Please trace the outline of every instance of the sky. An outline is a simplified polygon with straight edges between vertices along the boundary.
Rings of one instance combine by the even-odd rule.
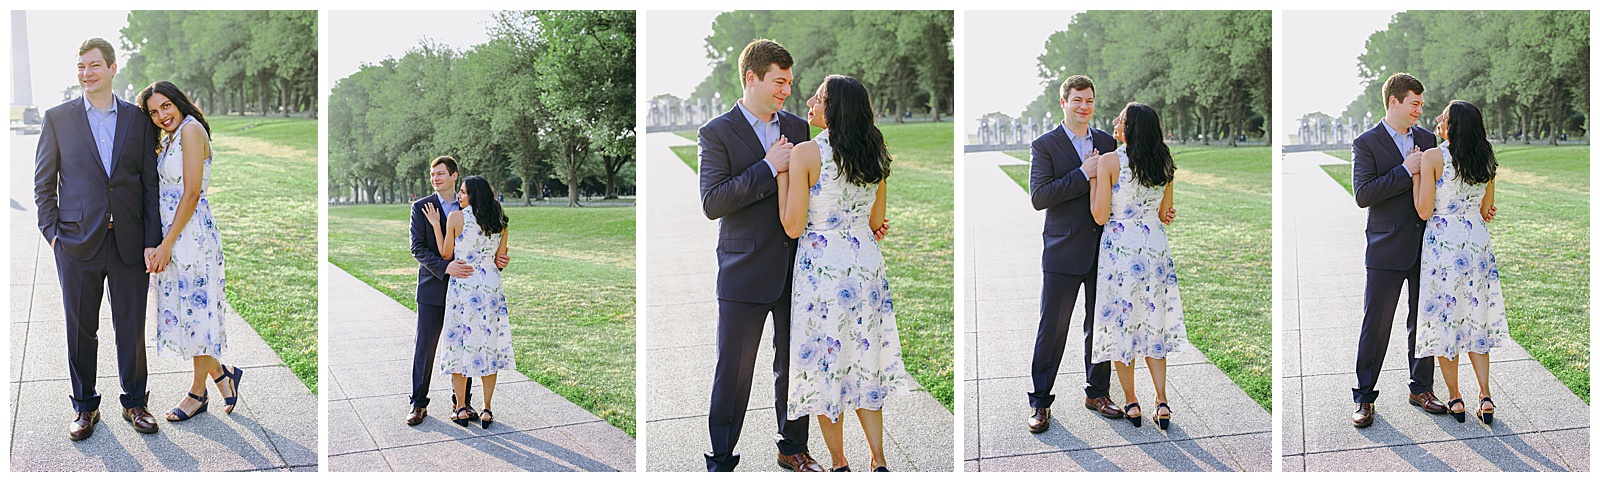
[[[998,111],[1014,117],[1020,114],[1044,89],[1037,72],[1037,57],[1044,52],[1045,41],[1054,33],[1066,29],[1074,15],[1083,11],[1028,12],[1008,11],[966,11],[961,36],[964,43],[962,58],[966,74],[963,80],[963,112],[974,119],[964,119],[963,125],[976,132],[976,117]]]
[[[406,52],[418,46],[425,37],[459,51],[488,42],[488,29],[495,24],[490,11],[330,11],[327,16],[327,48],[325,66],[328,70],[326,78],[331,83],[357,72],[362,63],[376,63],[387,57],[401,58]]]
[[[1282,13],[1282,27],[1279,45],[1282,50],[1281,83],[1283,90],[1281,113],[1277,115],[1279,127],[1284,132],[1296,132],[1301,116],[1315,112],[1336,116],[1343,112],[1348,104],[1363,92],[1363,85],[1358,73],[1357,57],[1365,52],[1365,42],[1372,33],[1386,28],[1395,11],[1287,11]]]
[[[650,11],[645,14],[646,41],[640,44],[644,50],[647,83],[646,88],[647,99],[666,92],[681,98],[689,96],[711,71],[711,60],[706,57],[705,38],[711,35],[713,19],[722,12],[714,11]]]
[[[28,53],[32,95],[31,104],[46,108],[62,103],[61,91],[76,85],[76,49],[88,38],[103,37],[118,49],[119,69],[126,69],[126,54],[120,50],[120,30],[126,26],[128,11],[81,11],[71,12],[49,11],[27,11],[26,15],[29,53]],[[126,85],[117,85],[119,91]],[[12,62],[20,60],[13,57]]]

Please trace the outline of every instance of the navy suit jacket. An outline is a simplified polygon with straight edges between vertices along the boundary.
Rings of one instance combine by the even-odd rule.
[[[1380,123],[1356,138],[1352,145],[1352,175],[1355,198],[1358,206],[1369,209],[1366,231],[1367,247],[1365,255],[1365,267],[1389,270],[1409,270],[1418,262],[1425,226],[1416,212],[1412,194],[1412,177],[1403,167],[1404,156],[1395,145],[1387,129]],[[1436,137],[1424,128],[1413,126],[1410,130],[1416,147],[1424,151],[1437,146]]]
[[[779,216],[776,180],[764,159],[766,150],[736,105],[728,112],[708,122],[699,129],[700,190],[704,214],[710,219],[719,220],[717,292],[718,299],[751,303],[773,303],[782,294],[792,273],[796,242],[786,234]],[[810,139],[809,123],[795,115],[781,110],[777,112],[780,134],[796,144]]]
[[[1046,211],[1043,236],[1042,268],[1044,272],[1074,275],[1087,275],[1098,256],[1101,227],[1092,216],[1089,197],[1090,185],[1081,169],[1082,157],[1073,146],[1063,125],[1058,124],[1056,128],[1035,139],[1031,145],[1031,167],[1029,189],[1034,209]],[[1092,145],[1102,154],[1116,151],[1116,143],[1111,134],[1090,127],[1089,134]]]
[[[36,152],[35,193],[39,229],[46,240],[58,242],[65,253],[78,260],[89,260],[98,252],[114,216],[118,233],[116,249],[126,264],[142,264],[143,248],[159,246],[163,237],[159,209],[159,176],[157,172],[157,130],[139,107],[118,98],[117,125],[113,141],[111,173],[107,174],[91,132],[85,110],[86,99],[80,97],[47,110]]]
[[[441,213],[441,223],[445,222],[441,203],[437,192],[414,202],[411,211],[410,224],[411,252],[419,264],[416,300],[419,304],[426,304],[444,307],[450,278],[446,271],[450,261],[442,258],[439,253],[439,246],[433,232],[432,226],[423,213],[423,206],[430,204]]]

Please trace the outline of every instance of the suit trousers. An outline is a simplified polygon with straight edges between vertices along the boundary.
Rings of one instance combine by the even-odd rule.
[[[787,419],[787,409],[791,303],[791,291],[786,288],[775,303],[752,303],[718,300],[717,362],[714,374],[709,413],[709,427],[712,449],[706,456],[707,471],[731,471],[738,463],[738,455],[733,452],[738,442],[749,401],[757,355],[767,314],[771,314],[774,326],[772,371],[774,378],[774,403],[777,433],[777,447],[780,454],[789,455],[807,451],[809,420],[805,417],[791,421]]]
[[[67,255],[58,241],[53,248],[63,294],[71,387],[71,402],[77,412],[87,412],[99,409],[100,397],[95,388],[98,343],[99,313],[103,295],[109,292],[116,346],[119,378],[122,392],[120,402],[125,409],[147,405],[147,362],[144,337],[149,279],[142,259],[129,263],[118,253],[114,229],[109,229],[92,259],[85,261]]]
[[[1374,403],[1379,394],[1376,386],[1388,347],[1402,282],[1408,287],[1409,310],[1406,325],[1408,336],[1408,361],[1410,377],[1409,390],[1413,395],[1432,391],[1434,362],[1431,357],[1415,358],[1415,348],[1418,313],[1420,263],[1405,271],[1368,268],[1366,290],[1364,296],[1364,312],[1359,339],[1355,370],[1357,378],[1357,386],[1352,389],[1355,403]]]
[[[416,334],[413,362],[412,393],[409,400],[413,407],[426,408],[430,401],[428,396],[439,339],[443,328],[445,307],[418,302]],[[468,406],[471,402],[471,381],[469,378],[464,395]],[[453,394],[451,402],[455,402]]]
[[[1051,406],[1055,397],[1052,392],[1070,332],[1069,326],[1081,287],[1085,293],[1082,337],[1085,373],[1084,390],[1086,397],[1096,398],[1108,395],[1111,368],[1109,362],[1091,363],[1091,352],[1097,271],[1097,267],[1092,267],[1087,275],[1073,275],[1044,272],[1040,305],[1040,319],[1032,361],[1032,377],[1034,391],[1028,394],[1030,407],[1047,408]]]

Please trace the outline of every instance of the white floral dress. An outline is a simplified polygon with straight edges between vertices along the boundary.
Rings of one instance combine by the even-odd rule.
[[[1444,158],[1443,171],[1436,185],[1434,210],[1425,228],[1420,264],[1419,309],[1415,356],[1443,356],[1454,359],[1460,352],[1486,353],[1508,340],[1508,328],[1496,259],[1491,248],[1490,236],[1480,210],[1488,184],[1468,184],[1456,174],[1447,142],[1439,146]]]
[[[1117,361],[1128,363],[1142,357],[1165,358],[1170,352],[1184,350],[1189,346],[1183,319],[1183,310],[1178,287],[1178,279],[1164,226],[1158,217],[1165,186],[1150,187],[1140,184],[1133,177],[1124,145],[1116,151],[1121,162],[1118,178],[1112,187],[1111,212],[1102,232],[1098,261],[1092,354],[1092,362]]]
[[[225,296],[224,258],[220,234],[205,192],[209,185],[212,159],[208,156],[204,161],[200,198],[192,214],[174,242],[168,266],[154,277],[158,293],[156,303],[157,318],[155,340],[158,356],[220,356],[227,346],[223,303]],[[166,139],[166,144],[158,158],[161,221],[163,234],[170,232],[183,192],[183,124],[197,121],[187,115],[176,133]]]
[[[884,260],[868,222],[876,196],[877,185],[859,186],[846,181],[834,160],[827,130],[814,139],[820,149],[822,162],[817,182],[810,188],[806,227],[800,238],[793,274],[789,374],[788,419],[798,419],[807,415],[825,415],[837,421],[840,414],[858,409],[881,410],[888,395],[909,390],[909,377],[905,371]]]
[[[461,233],[455,238],[454,257],[473,267],[474,273],[466,278],[450,278],[447,292],[444,325],[436,365],[440,374],[459,373],[470,378],[493,374],[503,369],[513,369],[515,365],[508,311],[500,273],[494,262],[502,234],[484,235],[470,207],[462,207],[463,225]]]

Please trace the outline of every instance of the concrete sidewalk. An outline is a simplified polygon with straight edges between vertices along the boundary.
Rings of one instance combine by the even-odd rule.
[[[707,421],[712,372],[715,366],[716,308],[715,288],[717,223],[706,219],[699,203],[698,176],[668,148],[695,143],[671,133],[654,133],[647,136],[648,153],[642,159],[649,178],[647,260],[647,377],[646,466],[649,471],[705,471],[702,453],[710,449]],[[896,471],[953,471],[953,415],[916,384],[911,395],[890,400],[885,409],[885,450],[889,469]],[[766,338],[757,357],[757,371],[738,451],[744,456],[738,471],[777,471],[771,379],[763,375],[772,360],[771,339],[773,330],[769,319],[763,333]],[[853,468],[865,469],[869,454],[857,420],[852,415],[844,419],[845,449]],[[809,446],[812,455],[825,466],[832,463],[813,418]]]
[[[1174,414],[1171,431],[1163,433],[1148,418],[1154,413],[1153,390],[1143,363],[1137,364],[1136,387],[1148,422],[1141,429],[1124,420],[1107,420],[1081,407],[1082,343],[1068,342],[1055,389],[1057,399],[1049,432],[1030,434],[1024,423],[1030,413],[1026,394],[1032,390],[1030,366],[1039,317],[1043,212],[1032,209],[1028,193],[1000,169],[1000,165],[1026,165],[1024,161],[999,152],[965,154],[965,273],[961,289],[967,310],[964,336],[965,446],[963,458],[966,471],[1271,471],[1271,416],[1197,351],[1175,354],[1168,359],[1168,394]],[[1080,302],[1070,330],[1079,335],[1084,312]],[[1112,400],[1125,402],[1113,375]],[[1184,263],[1177,259],[1181,277]]]
[[[55,261],[50,247],[39,234],[32,194],[32,152],[37,136],[12,136],[10,243],[10,397],[11,419],[10,462],[12,471],[316,471],[318,462],[318,406],[317,399],[246,322],[229,308],[226,320],[229,345],[220,361],[245,369],[238,405],[232,414],[221,413],[221,399],[208,381],[213,399],[210,410],[184,422],[166,422],[163,414],[185,396],[192,379],[192,363],[185,358],[157,356],[152,341],[155,335],[155,300],[151,295],[145,329],[148,364],[148,409],[158,417],[159,433],[148,435],[137,433],[121,417],[114,336],[108,299],[101,307],[96,387],[101,395],[101,420],[92,437],[76,443],[67,439],[66,428],[72,418],[64,310]]]
[[[324,364],[328,390],[329,466],[332,471],[441,471],[464,472],[507,471],[635,471],[636,442],[622,431],[514,370],[499,372],[494,396],[496,421],[486,430],[475,423],[463,428],[450,421],[451,393],[449,377],[434,375],[429,395],[431,400],[428,418],[416,427],[403,422],[409,410],[416,313],[333,265],[325,265],[328,272],[328,318],[322,321],[327,334],[329,355]],[[482,409],[482,388],[474,379],[473,406]]]
[[[1357,207],[1351,195],[1318,166],[1349,163],[1319,152],[1286,154],[1281,164],[1284,199],[1281,260],[1282,299],[1278,364],[1282,388],[1277,406],[1282,407],[1284,470],[1289,471],[1443,471],[1589,471],[1590,408],[1514,342],[1492,352],[1490,383],[1497,408],[1494,426],[1486,426],[1471,418],[1478,387],[1468,362],[1461,362],[1461,390],[1468,400],[1469,421],[1459,424],[1447,415],[1430,415],[1406,403],[1407,386],[1405,319],[1409,310],[1403,297],[1398,309],[1381,379],[1374,425],[1365,429],[1353,429],[1348,418],[1354,407],[1351,397],[1365,283],[1365,210]],[[1449,392],[1436,369],[1435,394],[1446,399]]]

